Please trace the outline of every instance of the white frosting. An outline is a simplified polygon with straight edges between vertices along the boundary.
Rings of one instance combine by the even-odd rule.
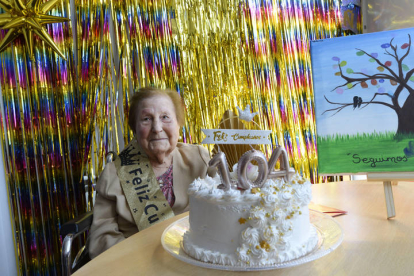
[[[219,175],[214,178],[198,179],[191,184],[188,191],[190,199],[190,229],[184,234],[183,247],[187,254],[201,261],[224,265],[259,266],[274,264],[294,259],[304,255],[311,251],[317,243],[318,237],[315,229],[310,223],[308,205],[311,199],[311,184],[299,175],[295,174],[290,183],[286,183],[282,178],[274,179],[268,179],[261,189],[237,190],[231,189],[227,191],[216,187],[221,183]],[[248,177],[257,177],[257,171],[253,167],[248,172]]]

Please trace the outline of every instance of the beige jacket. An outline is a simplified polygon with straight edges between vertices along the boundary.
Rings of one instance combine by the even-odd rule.
[[[89,240],[89,255],[92,259],[109,248],[138,232],[138,230],[120,184],[120,183],[114,163],[108,163],[99,178],[96,187],[97,195],[93,213],[93,222],[91,226]],[[208,163],[210,157],[208,151],[201,146],[178,143],[176,148],[173,152],[173,187],[176,200],[172,209],[175,215],[188,211],[189,202],[187,192],[190,183],[199,176],[203,178],[207,175]]]

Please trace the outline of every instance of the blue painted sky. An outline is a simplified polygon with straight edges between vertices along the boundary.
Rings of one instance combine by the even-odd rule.
[[[359,85],[351,89],[342,86],[343,91],[334,91],[335,87],[344,84],[345,80],[334,74],[339,71],[337,67],[338,62],[331,59],[336,56],[342,61],[346,61],[347,65],[341,68],[345,76],[358,77],[362,75],[349,74],[345,72],[349,67],[355,72],[363,72],[370,75],[380,73],[377,68],[380,64],[368,61],[371,59],[367,55],[357,56],[357,48],[365,51],[370,54],[377,54],[379,59],[383,64],[387,61],[392,61],[391,69],[397,71],[397,62],[393,57],[386,55],[385,49],[380,46],[389,42],[394,38],[393,44],[398,46],[398,55],[401,56],[407,51],[400,48],[404,43],[409,42],[408,33],[414,43],[414,28],[406,29],[374,33],[328,39],[311,42],[311,52],[315,101],[315,109],[318,135],[322,136],[336,134],[349,134],[393,131],[397,131],[397,116],[393,110],[384,106],[371,104],[363,109],[359,108],[347,107],[332,117],[335,112],[329,112],[322,115],[325,110],[335,107],[324,99],[325,95],[331,102],[348,103],[352,102],[354,96],[359,96],[365,101],[370,101],[376,92],[388,93],[393,94],[397,86],[392,86],[388,80],[373,86],[370,82],[365,90]],[[412,44],[410,54],[404,60],[403,64],[407,65],[410,69],[414,66],[414,48]],[[392,102],[388,96],[377,96],[374,100],[379,101]],[[402,106],[409,92],[404,91],[399,98],[400,104]],[[409,85],[414,86],[414,82],[409,81]],[[389,52],[393,53],[392,49],[388,48]]]

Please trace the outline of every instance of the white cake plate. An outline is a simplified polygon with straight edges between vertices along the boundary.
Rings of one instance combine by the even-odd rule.
[[[316,229],[318,234],[319,240],[314,250],[307,254],[299,258],[289,261],[277,264],[264,266],[229,266],[203,262],[195,259],[185,253],[181,246],[184,234],[189,228],[189,218],[188,216],[176,221],[167,227],[162,234],[161,241],[162,245],[166,251],[176,258],[187,263],[201,267],[221,270],[242,271],[252,271],[278,269],[296,266],[318,259],[330,253],[340,245],[343,239],[343,231],[339,224],[330,216],[320,212],[312,210],[310,210],[310,220],[312,224]]]

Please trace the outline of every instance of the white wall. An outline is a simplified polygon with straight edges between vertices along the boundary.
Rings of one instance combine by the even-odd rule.
[[[0,275],[9,275],[7,276],[17,275],[17,270],[15,246],[14,231],[12,227],[9,205],[8,193],[7,186],[4,169],[3,158],[3,153],[1,145],[0,148],[0,246]]]
[[[401,29],[405,28],[414,27],[414,0],[362,0],[363,17],[364,33],[368,33],[389,30]]]

